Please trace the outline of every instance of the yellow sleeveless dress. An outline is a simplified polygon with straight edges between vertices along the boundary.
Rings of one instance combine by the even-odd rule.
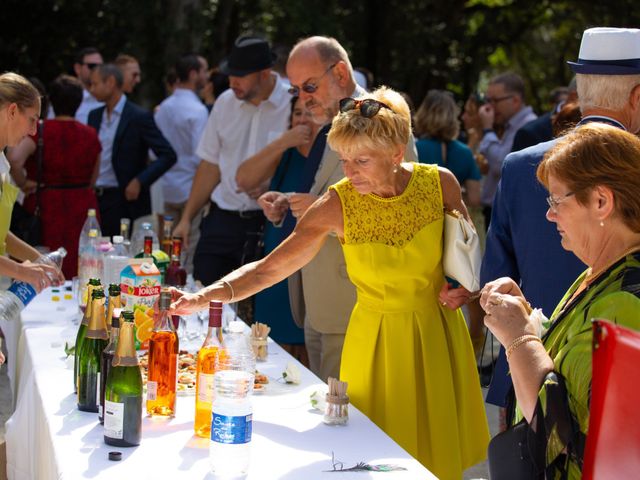
[[[460,479],[464,469],[486,458],[489,431],[472,346],[462,313],[441,306],[437,297],[444,280],[441,260],[443,245],[443,200],[437,165],[416,164],[408,185],[401,195],[390,198],[359,194],[346,178],[331,187],[341,198],[344,220],[344,237],[342,241],[349,276],[357,289],[357,299],[346,334],[342,356],[340,379],[349,383],[348,390],[352,403],[440,479]]]

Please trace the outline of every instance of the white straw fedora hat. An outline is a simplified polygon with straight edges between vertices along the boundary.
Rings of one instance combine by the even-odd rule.
[[[585,30],[582,37],[578,60],[574,62],[567,62],[575,73],[582,74],[615,75],[631,75],[640,74],[640,29],[622,28],[598,27]]]

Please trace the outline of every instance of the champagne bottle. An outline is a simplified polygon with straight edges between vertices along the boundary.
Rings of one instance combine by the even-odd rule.
[[[209,305],[209,322],[207,335],[198,353],[197,360],[196,393],[196,409],[194,427],[196,435],[206,438],[210,438],[211,426],[212,405],[214,398],[214,375],[217,369],[219,359],[226,355],[224,348],[222,334],[222,302],[211,301]]]
[[[92,314],[87,328],[85,337],[81,343],[78,359],[78,387],[77,391],[78,407],[81,411],[98,412],[100,388],[101,355],[107,344],[108,336],[105,321],[105,297],[103,291],[95,290],[92,295]]]
[[[167,289],[163,289],[160,294],[159,307],[159,317],[154,325],[154,329],[150,338],[149,347],[148,373],[146,410],[148,415],[167,416],[175,416],[175,408],[177,372],[177,364],[179,349],[179,341],[168,311],[171,301],[171,292]]]
[[[73,379],[74,385],[74,393],[78,392],[77,391],[78,358],[80,347],[85,336],[86,331],[92,311],[91,304],[92,306],[92,295],[94,290],[103,288],[101,286],[100,278],[91,278],[87,285],[87,303],[80,326],[79,326],[76,338],[74,352],[74,375]]]
[[[120,326],[120,318],[122,311],[120,308],[116,308],[111,311],[111,317],[110,321],[111,325],[110,338],[109,342],[101,355],[101,373],[99,414],[99,420],[102,425],[104,422],[104,417],[105,393],[106,383],[109,371],[111,368],[113,358],[116,351],[119,336]]]
[[[107,326],[107,330],[110,331],[114,309],[119,309],[122,307],[121,302],[121,289],[119,284],[109,284],[109,288],[108,290],[109,294],[107,315],[105,316]]]
[[[141,440],[142,406],[142,397],[143,391],[141,374],[135,350],[134,339],[134,320],[133,311],[122,311],[120,322],[120,332],[116,351],[107,377],[105,393],[104,428],[104,442],[109,445],[124,447],[139,445]]]

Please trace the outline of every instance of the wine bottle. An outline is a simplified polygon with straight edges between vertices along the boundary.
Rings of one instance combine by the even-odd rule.
[[[122,311],[120,308],[114,308],[111,313],[111,317],[110,321],[111,325],[110,338],[109,342],[101,354],[101,369],[100,398],[100,402],[98,414],[100,423],[104,424],[104,419],[105,391],[107,378],[117,346],[120,328],[120,318]]]
[[[107,344],[108,336],[105,321],[105,297],[103,291],[95,290],[92,295],[92,314],[86,331],[85,338],[82,340],[78,357],[78,384],[77,397],[79,410],[91,412],[98,412],[100,388],[101,355]]]
[[[171,292],[167,289],[163,289],[160,294],[158,319],[155,324],[149,343],[147,394],[146,409],[148,415],[167,416],[175,416],[175,409],[177,372],[177,363],[179,348],[179,341],[168,311],[171,301]]]
[[[142,408],[142,397],[143,391],[141,374],[135,350],[134,333],[134,317],[132,311],[124,310],[121,315],[120,332],[116,351],[107,377],[105,393],[104,428],[104,440],[106,444],[121,447],[136,446],[140,444],[141,440]]]
[[[167,269],[165,283],[170,286],[179,287],[184,287],[186,284],[187,271],[181,265],[182,237],[173,237],[173,246],[170,265]]]
[[[102,289],[100,279],[98,278],[91,278],[87,285],[87,304],[83,314],[82,320],[77,332],[74,351],[74,374],[73,378],[74,386],[74,394],[77,390],[78,360],[78,356],[81,344],[84,339],[86,331],[92,311],[91,305],[92,303],[92,295],[95,289]]]
[[[121,302],[121,289],[119,284],[114,284],[109,285],[108,293],[109,291],[108,306],[107,313],[105,318],[107,326],[107,330],[110,331],[114,309],[119,309],[122,307]]]
[[[222,302],[211,301],[209,305],[209,322],[207,335],[198,353],[197,360],[196,391],[196,409],[194,427],[196,435],[205,438],[210,438],[211,426],[212,404],[214,400],[214,375],[217,370],[219,360],[227,354],[224,348],[222,333]]]

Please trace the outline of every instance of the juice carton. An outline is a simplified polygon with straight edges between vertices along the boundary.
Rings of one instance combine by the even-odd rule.
[[[147,349],[149,340],[154,324],[154,312],[153,307],[159,297],[161,288],[161,273],[150,258],[131,259],[128,266],[121,272],[121,300],[123,308],[134,311],[136,349]]]

